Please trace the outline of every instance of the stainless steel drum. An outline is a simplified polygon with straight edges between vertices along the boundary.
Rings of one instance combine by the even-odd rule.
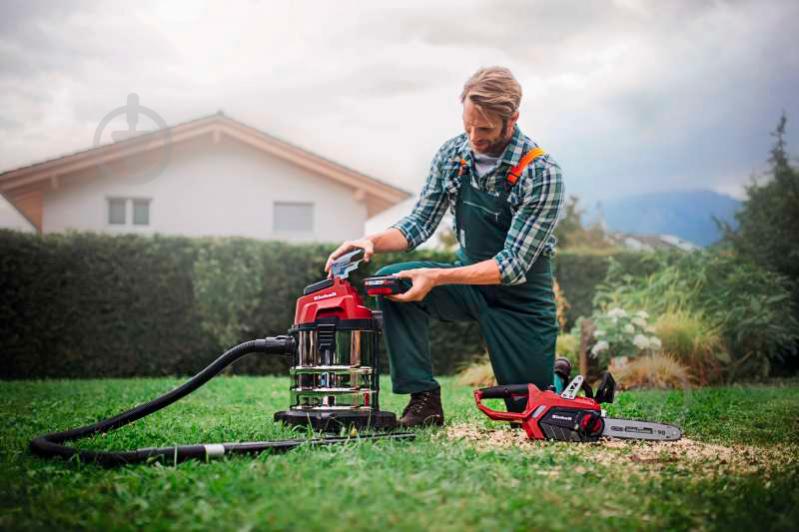
[[[396,427],[396,417],[392,412],[379,411],[379,373],[380,321],[378,312],[374,312],[375,317],[367,322],[363,320],[352,322],[320,319],[312,325],[300,326],[289,332],[296,337],[296,351],[290,371],[291,384],[289,410],[276,413],[275,419],[291,425],[310,425],[317,429],[331,431],[350,426],[384,429]]]
[[[289,370],[292,378],[291,399],[291,408],[305,410],[351,409],[374,408],[377,398],[375,392],[379,386],[375,369],[375,364],[378,351],[379,332],[362,330],[342,331],[334,331],[335,341],[332,349],[319,349],[319,331],[311,330],[298,332],[297,355],[297,364]]]

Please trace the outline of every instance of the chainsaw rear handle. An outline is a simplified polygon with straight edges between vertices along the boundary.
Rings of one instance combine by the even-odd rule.
[[[474,391],[474,395],[477,407],[491,419],[503,421],[523,421],[528,416],[528,412],[517,412],[497,411],[486,406],[482,403],[482,399],[512,399],[527,397],[539,390],[534,384],[517,384],[515,385],[503,385],[478,389]]]
[[[507,398],[516,398],[529,395],[529,384],[515,384],[513,385],[501,385],[492,387],[488,387],[477,390],[476,393],[480,393],[481,397],[485,399],[498,398],[502,399]]]

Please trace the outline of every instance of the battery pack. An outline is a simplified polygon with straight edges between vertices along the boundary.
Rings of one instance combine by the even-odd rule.
[[[408,279],[398,277],[389,275],[390,276],[378,276],[366,278],[364,282],[364,286],[366,291],[369,296],[389,295],[400,294],[408,291],[412,286],[412,282]]]

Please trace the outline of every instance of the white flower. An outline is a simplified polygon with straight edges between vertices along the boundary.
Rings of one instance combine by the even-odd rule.
[[[640,317],[637,317],[632,320],[632,323],[638,326],[638,327],[645,328],[647,327],[647,323],[646,320]]]
[[[597,329],[596,331],[595,329],[594,336],[595,338],[599,338],[605,336],[606,334],[607,333],[603,330]]]
[[[636,316],[644,320],[648,319],[650,317],[648,313],[642,310],[641,310],[636,313]]]
[[[659,338],[653,336],[649,338],[649,340],[650,348],[656,350],[661,348],[662,347],[662,343]]]
[[[654,333],[656,332],[656,328],[653,326],[648,325],[645,327],[645,331],[649,333]]]
[[[615,307],[609,311],[607,315],[612,318],[626,317],[627,315],[626,311],[624,309],[617,307]]]
[[[625,333],[632,334],[635,332],[633,325],[628,323],[624,326],[623,330]]]
[[[650,346],[650,342],[648,338],[641,334],[637,334],[633,339],[633,344],[638,348],[642,350],[648,349]]]
[[[591,350],[591,354],[595,356],[599,353],[608,349],[610,344],[606,341],[603,340],[596,343]]]

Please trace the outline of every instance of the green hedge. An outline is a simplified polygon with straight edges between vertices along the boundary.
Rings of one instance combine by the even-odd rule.
[[[246,339],[284,334],[292,323],[296,298],[305,286],[324,277],[323,266],[333,244],[294,245],[237,238],[200,238],[72,233],[40,236],[0,229],[0,351],[3,357],[0,378],[78,377],[117,377],[191,374],[201,369],[228,347]],[[605,277],[609,257],[563,253],[557,258],[556,271],[571,306],[570,319],[590,314],[594,286]],[[451,374],[483,352],[483,344],[476,323],[432,323],[431,338],[435,374]],[[352,275],[356,285],[384,265],[411,260],[453,261],[453,253],[426,251],[379,255]],[[288,366],[286,358],[250,356],[236,363],[230,370],[239,373],[285,373]],[[615,258],[641,269],[642,254],[624,254]],[[388,367],[383,353],[384,369]]]
[[[228,347],[246,339],[284,334],[292,324],[295,302],[305,286],[324,277],[323,265],[333,246],[322,244],[299,245],[234,238],[214,239],[153,236],[107,236],[90,233],[71,233],[40,236],[5,230],[0,232],[0,351],[3,357],[0,378],[78,377],[116,377],[191,374],[201,369]],[[466,361],[483,351],[477,324],[433,324],[431,334],[435,371],[439,374],[453,373]],[[353,275],[356,285],[384,264],[408,260],[451,261],[453,255],[436,252],[380,255]],[[251,356],[238,361],[230,370],[237,373],[286,373],[288,365],[285,358]],[[384,368],[388,367],[383,353]]]
[[[196,247],[191,240],[175,238],[107,237],[90,234],[53,235],[41,237],[3,230],[0,240],[0,346],[4,358],[0,375],[4,378],[156,375],[188,372],[209,361],[218,347],[201,329],[201,319],[195,304],[191,272],[196,256]]]

